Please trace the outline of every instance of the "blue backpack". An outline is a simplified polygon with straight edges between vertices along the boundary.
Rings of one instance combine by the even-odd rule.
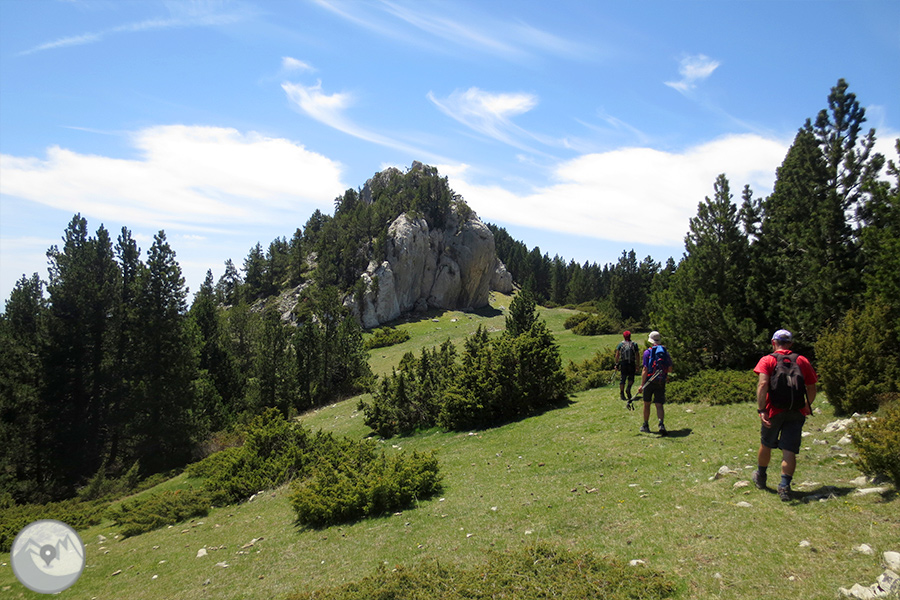
[[[649,366],[648,373],[651,378],[665,379],[666,369],[670,366],[671,361],[667,351],[662,345],[657,345],[652,347],[650,351]]]

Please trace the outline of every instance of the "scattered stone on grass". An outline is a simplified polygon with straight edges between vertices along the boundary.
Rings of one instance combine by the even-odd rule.
[[[714,475],[709,478],[710,481],[717,480],[728,475],[737,474],[737,471],[731,469],[727,466],[722,465]]]
[[[858,600],[867,600],[881,598],[900,598],[900,576],[897,572],[900,568],[900,552],[888,551],[881,554],[886,568],[873,584],[867,586],[857,583],[849,588],[840,587],[838,591],[842,597],[854,598]],[[864,544],[853,549],[859,551],[862,546],[871,549]]]
[[[204,547],[200,549],[199,549],[197,553],[196,558],[200,558],[206,556],[207,556],[208,552],[206,548]]]
[[[900,572],[900,552],[891,551],[887,551],[882,554],[885,567],[888,569],[896,572]]]

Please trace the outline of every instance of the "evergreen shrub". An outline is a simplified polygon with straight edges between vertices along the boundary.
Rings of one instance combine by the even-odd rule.
[[[492,341],[482,326],[465,342],[465,351],[459,364],[455,360],[456,350],[449,340],[439,349],[424,349],[419,359],[407,352],[397,370],[379,382],[369,402],[360,401],[359,408],[363,412],[365,424],[383,438],[436,426],[456,430],[495,426],[531,415],[560,404],[567,399],[568,386],[561,364],[558,347],[546,324],[522,314],[507,319],[507,332]],[[510,331],[522,331],[517,336]]]
[[[816,344],[817,366],[822,388],[838,414],[846,414],[870,412],[878,408],[877,398],[883,394],[900,391],[900,347],[897,340],[898,331],[891,327],[890,308],[871,303],[860,310],[850,310],[839,326],[822,334]]]
[[[615,333],[618,329],[617,323],[607,315],[603,314],[590,315],[586,320],[585,318],[572,327],[572,332],[577,335],[582,335],[589,336]]]
[[[568,330],[573,328],[578,325],[582,322],[592,317],[590,313],[583,312],[579,312],[574,314],[567,317],[564,323],[564,328]]]
[[[86,485],[77,491],[76,495],[79,500],[85,501],[101,499],[108,499],[121,496],[135,490],[140,485],[140,464],[136,461],[128,471],[118,478],[107,477],[106,463],[102,464],[96,474],[90,479]]]
[[[273,408],[257,418],[245,428],[245,445],[226,449],[188,467],[186,471],[189,477],[201,479],[202,496],[218,505],[240,502],[258,491],[272,489],[293,480],[292,502],[301,524],[316,526],[339,523],[408,507],[414,499],[427,497],[439,488],[440,477],[437,460],[431,455],[401,453],[389,457],[376,451],[376,443],[370,440],[354,441],[319,431],[312,433],[285,418]],[[127,511],[140,512],[128,506]]]
[[[364,346],[367,350],[395,345],[406,341],[410,339],[410,334],[405,330],[399,330],[393,327],[383,327],[372,330],[371,335],[366,337],[364,342]]]
[[[121,534],[126,537],[137,535],[188,520],[193,517],[204,516],[208,513],[210,506],[209,496],[202,490],[190,489],[186,490],[169,490],[153,494],[148,497],[122,503],[109,509],[108,515],[121,529]]]
[[[191,464],[185,468],[185,473],[190,478],[206,478],[211,477],[223,471],[231,468],[237,458],[243,451],[240,446],[236,446],[223,449],[212,454],[201,460]]]
[[[714,405],[754,402],[756,398],[756,388],[759,376],[751,371],[725,370],[704,370],[682,381],[675,379],[667,382],[666,397],[667,402],[678,403],[691,403],[696,402]]]
[[[609,384],[615,370],[615,349],[597,350],[594,356],[577,364],[571,360],[567,366],[565,372],[571,391],[578,392],[605,386]]]
[[[248,426],[244,445],[219,452],[208,457],[199,464],[188,468],[188,475],[204,477],[203,488],[207,490],[214,504],[223,505],[240,502],[258,491],[277,487],[300,473],[309,460],[310,449],[318,442],[324,447],[332,437],[326,434],[310,435],[305,429],[285,419],[279,411],[271,409],[258,417]]]
[[[894,393],[881,397],[882,407],[874,420],[858,421],[850,431],[851,438],[859,454],[855,461],[860,470],[868,475],[885,477],[891,480],[896,488],[900,489],[900,394]]]
[[[348,522],[364,517],[375,516],[408,508],[417,500],[429,497],[440,490],[440,475],[437,461],[433,454],[405,453],[389,456],[383,452],[376,452],[374,442],[339,444],[335,451],[326,456],[322,456],[312,469],[310,477],[294,484],[290,501],[297,514],[299,524],[314,527],[322,527]]]
[[[333,588],[299,592],[288,596],[288,600],[368,600],[372,599],[487,600],[502,598],[509,600],[542,600],[548,598],[587,600],[661,600],[675,597],[679,585],[669,577],[650,569],[637,569],[620,560],[599,557],[591,552],[573,550],[545,543],[504,551],[491,550],[485,561],[465,564],[427,559],[409,567],[398,566],[390,569],[381,564],[373,575]]]
[[[94,500],[90,501],[81,501],[74,499],[43,504],[34,504],[16,505],[9,495],[0,496],[0,552],[10,552],[12,544],[17,534],[26,526],[35,521],[45,519],[55,519],[66,523],[77,530],[84,529],[99,524],[103,519],[109,501]]]

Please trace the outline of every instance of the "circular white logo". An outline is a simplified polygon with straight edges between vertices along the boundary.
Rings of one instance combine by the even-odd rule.
[[[40,520],[27,525],[16,537],[12,545],[10,561],[14,574],[23,585],[34,592],[45,594],[53,594],[61,592],[75,583],[82,573],[85,563],[85,548],[76,531],[66,524],[55,520]]]

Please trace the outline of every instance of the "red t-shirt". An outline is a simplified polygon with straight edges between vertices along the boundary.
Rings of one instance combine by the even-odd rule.
[[[817,375],[810,363],[804,356],[798,355],[797,360],[797,364],[801,371],[806,385],[810,385],[815,384],[818,380]],[[777,364],[776,358],[769,354],[761,358],[753,371],[758,374],[765,373],[771,376],[773,374]],[[784,411],[786,409],[779,409],[771,406],[769,402],[767,393],[766,408],[770,416]],[[785,349],[777,349],[776,353],[787,355],[791,353],[791,350]],[[805,405],[801,412],[806,415],[812,414]]]

